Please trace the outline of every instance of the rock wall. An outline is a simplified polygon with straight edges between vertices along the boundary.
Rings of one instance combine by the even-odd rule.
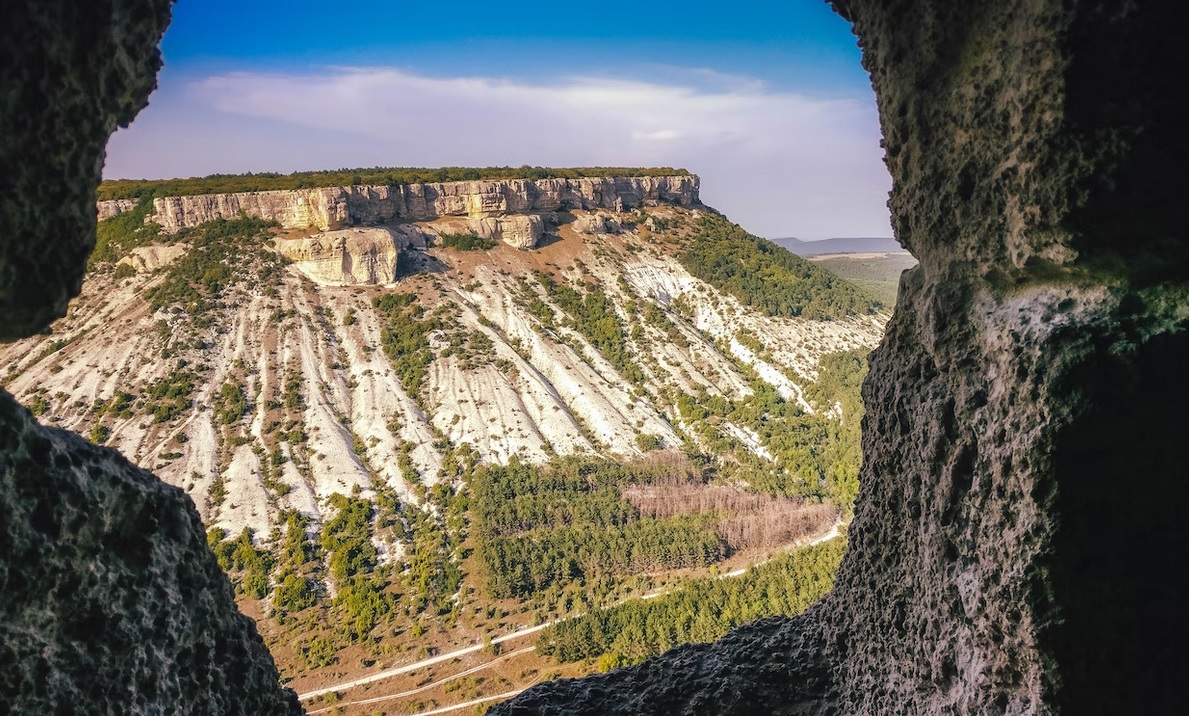
[[[501,241],[516,248],[531,249],[537,245],[544,231],[544,221],[539,214],[476,218],[468,222],[471,229],[475,234],[484,238]]]
[[[921,261],[903,277],[896,312],[865,383],[864,463],[849,548],[833,591],[805,616],[749,626],[712,645],[685,647],[637,667],[594,678],[542,684],[490,714],[1080,714],[1169,713],[1183,709],[1180,683],[1189,668],[1189,621],[1177,576],[1189,566],[1189,535],[1180,508],[1189,494],[1189,474],[1180,441],[1189,386],[1189,241],[1178,204],[1187,187],[1186,94],[1179,89],[1177,48],[1188,29],[1185,13],[1171,2],[1063,2],[1056,0],[950,3],[933,0],[837,0],[836,8],[854,24],[879,102],[896,235]]]
[[[299,270],[318,283],[325,285],[365,285],[388,284],[396,281],[400,252],[411,245],[407,237],[383,228],[351,228],[298,239],[276,239],[277,252],[295,262]]]
[[[300,714],[294,693],[280,687],[274,665],[251,621],[237,612],[229,582],[206,547],[204,530],[192,503],[183,493],[128,463],[117,452],[90,445],[74,434],[44,428],[0,389],[0,713],[257,714]],[[0,340],[12,340],[44,329],[79,291],[86,262],[95,242],[95,196],[109,134],[143,108],[162,62],[156,48],[170,17],[170,0],[12,0],[0,9],[0,55],[4,72],[0,86]]]
[[[675,176],[667,177],[623,177],[528,180],[475,181],[384,186],[359,186],[157,198],[150,219],[170,232],[220,218],[235,218],[243,214],[276,221],[286,228],[315,227],[323,231],[358,225],[370,225],[400,221],[426,221],[448,216],[466,216],[477,220],[504,216],[571,209],[609,209],[617,211],[634,208],[649,202],[663,202],[689,206],[699,203],[697,176]],[[114,216],[135,206],[127,200],[99,201],[98,210],[100,217]]]

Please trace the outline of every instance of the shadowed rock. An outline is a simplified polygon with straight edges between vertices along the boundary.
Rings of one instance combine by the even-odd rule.
[[[275,666],[251,621],[237,611],[230,585],[207,547],[203,527],[189,497],[128,463],[118,452],[90,445],[72,433],[44,428],[0,389],[0,713],[289,714],[302,712],[292,691],[280,687]],[[145,103],[161,63],[156,47],[170,18],[170,0],[15,0],[4,5],[0,37],[0,235],[0,339],[9,340],[39,331],[65,311],[67,300],[78,293],[87,258],[95,243],[95,196],[108,137],[118,124],[127,124]]]
[[[969,2],[838,0],[837,9],[854,23],[878,99],[893,190],[890,203],[897,237],[921,262],[903,277],[896,312],[866,378],[863,481],[848,549],[833,591],[807,615],[739,630],[718,643],[681,650],[606,676],[541,684],[491,714],[631,713],[1068,714],[1169,713],[1182,709],[1179,681],[1189,667],[1189,621],[1175,577],[1189,565],[1189,533],[1180,514],[1189,486],[1181,442],[1189,360],[1189,250],[1179,198],[1186,194],[1186,96],[1174,74],[1178,41],[1188,30],[1183,12],[1171,2]]]
[[[836,6],[855,26],[880,104],[897,238],[921,260],[903,279],[896,314],[866,382],[865,460],[850,547],[833,592],[803,616],[746,626],[714,644],[681,648],[630,670],[535,687],[493,714],[1014,714],[1175,713],[1182,709],[1180,681],[1189,666],[1189,620],[1178,585],[1189,551],[1182,513],[1189,482],[1180,440],[1189,396],[1189,248],[1179,203],[1187,193],[1186,95],[1174,73],[1189,19],[1172,0],[948,2],[937,0],[838,0]],[[283,713],[297,711],[250,624],[237,613],[189,501],[111,452],[38,425],[4,393],[0,398],[0,712]],[[6,6],[0,48],[6,71],[0,110],[0,338],[40,331],[76,292],[94,236],[94,194],[107,135],[142,107],[160,62],[154,49],[169,15],[165,0],[19,0]],[[495,197],[478,208],[506,211]]]

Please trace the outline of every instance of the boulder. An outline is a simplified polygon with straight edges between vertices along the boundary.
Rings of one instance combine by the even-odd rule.
[[[153,245],[138,247],[131,250],[128,255],[119,260],[117,264],[126,264],[131,266],[139,273],[145,273],[154,271],[168,265],[184,254],[189,249],[187,244],[177,244]]]
[[[407,233],[398,234],[386,228],[351,228],[298,239],[275,239],[277,252],[294,262],[300,271],[314,281],[323,285],[365,285],[388,284],[396,281],[400,252],[411,243]]]
[[[528,215],[510,215],[490,218],[472,219],[468,222],[470,229],[477,235],[486,239],[497,240],[519,249],[530,249],[536,247],[544,229],[544,223],[540,215],[530,214]]]

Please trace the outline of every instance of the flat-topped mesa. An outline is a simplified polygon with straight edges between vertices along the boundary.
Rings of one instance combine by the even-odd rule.
[[[686,206],[699,204],[699,178],[695,175],[671,176],[469,181],[399,185],[353,186],[155,198],[147,221],[156,222],[168,233],[221,218],[232,219],[244,214],[277,222],[287,228],[315,227],[323,231],[361,225],[371,225],[402,221],[426,221],[448,216],[465,216],[476,220],[502,217],[508,214],[525,214],[573,209],[625,211],[650,203],[668,203]],[[99,218],[115,216],[135,207],[135,200],[121,199],[98,202]]]

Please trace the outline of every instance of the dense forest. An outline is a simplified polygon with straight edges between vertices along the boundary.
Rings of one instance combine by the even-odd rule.
[[[706,485],[710,470],[681,453],[664,451],[627,464],[588,456],[559,457],[543,467],[512,460],[506,465],[480,465],[469,478],[472,532],[490,596],[526,598],[551,588],[587,584],[595,580],[675,569],[707,567],[728,556],[735,545],[753,547],[775,547],[824,529],[833,521],[837,511],[811,503],[748,493],[737,487]]]
[[[830,589],[845,548],[845,540],[838,539],[783,555],[766,564],[755,567],[739,578],[723,579],[711,577],[689,581],[674,591],[649,600],[635,600],[557,623],[542,631],[537,641],[538,651],[563,663],[597,658],[599,669],[606,670],[636,663],[681,644],[712,641],[725,635],[730,629],[761,618],[779,615],[794,615],[806,609]]]
[[[871,313],[881,307],[880,303],[835,274],[812,263],[767,240],[752,235],[720,215],[708,213],[703,216],[690,241],[677,258],[691,274],[770,316],[802,317],[810,319],[826,320]]]
[[[487,465],[478,468],[469,481],[475,549],[485,568],[487,587],[494,598],[525,597],[552,586],[580,582],[602,576],[622,576],[636,572],[681,567],[708,566],[723,557],[721,539],[710,524],[685,516],[665,520],[641,519],[636,509],[618,494],[623,486],[656,480],[659,471],[650,465],[625,465],[601,458],[571,457],[555,459],[548,467],[529,464],[513,459],[507,466]]]
[[[689,174],[688,170],[676,168],[602,167],[556,168],[523,166],[472,168],[462,167],[424,168],[395,168],[379,167],[302,172],[283,174],[266,172],[234,175],[216,174],[203,177],[160,180],[140,180],[120,179],[103,181],[99,186],[97,199],[102,200],[132,198],[181,196],[360,185],[401,185],[436,182],[525,179],[536,180],[560,178],[684,176]]]

